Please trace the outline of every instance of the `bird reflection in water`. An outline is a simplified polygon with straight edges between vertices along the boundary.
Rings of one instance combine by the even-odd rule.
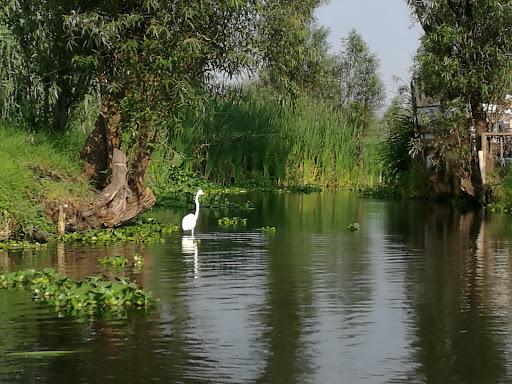
[[[198,248],[197,241],[192,234],[189,236],[182,236],[181,244],[182,246],[182,251],[183,255],[188,256],[193,256],[194,270],[194,278],[198,278]]]

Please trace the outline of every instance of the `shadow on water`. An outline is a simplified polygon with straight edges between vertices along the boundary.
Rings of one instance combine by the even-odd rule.
[[[173,382],[244,383],[503,383],[512,382],[512,320],[511,237],[512,217],[464,211],[434,203],[395,202],[361,199],[350,193],[322,193],[309,195],[287,194],[262,194],[249,196],[256,209],[249,211],[203,209],[194,235],[170,234],[165,244],[104,247],[57,247],[37,252],[0,252],[0,273],[27,268],[54,267],[58,272],[81,278],[98,272],[131,278],[161,299],[156,310],[145,316],[82,323],[73,317],[58,317],[51,309],[30,300],[29,294],[21,290],[0,290],[0,382],[11,383],[122,383]],[[136,252],[145,258],[142,270],[102,270],[96,259],[117,254],[129,256]],[[219,227],[217,220],[225,216],[247,217],[247,226]],[[151,213],[160,221],[178,222],[185,211],[161,211]],[[9,353],[57,351],[20,357]],[[359,232],[346,231],[347,224],[359,222]],[[257,231],[264,226],[275,226],[276,234]],[[77,351],[73,354],[58,354],[62,351]]]

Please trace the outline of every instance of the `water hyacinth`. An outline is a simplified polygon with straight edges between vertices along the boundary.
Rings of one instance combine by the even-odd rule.
[[[153,298],[151,292],[140,288],[134,283],[122,278],[116,278],[116,281],[108,281],[104,275],[91,276],[82,281],[57,274],[53,268],[47,268],[42,272],[36,271],[32,269],[8,273],[0,276],[0,289],[11,288],[24,288],[32,292],[34,300],[44,302],[53,307],[57,312],[76,316],[91,315],[102,317],[114,314],[118,317],[126,317],[129,309],[146,310],[158,301]]]
[[[218,224],[222,226],[235,226],[239,225],[244,226],[248,223],[246,218],[234,217],[224,217],[220,219],[218,219]]]
[[[276,230],[276,228],[271,226],[267,226],[265,227],[257,228],[256,230],[261,232],[264,233],[271,234],[275,234]]]
[[[135,269],[141,269],[144,263],[144,258],[137,253],[133,253],[133,261],[130,263],[128,258],[122,255],[107,256],[98,259],[98,264],[106,268],[112,268],[118,270],[128,267],[130,264]]]
[[[359,223],[353,223],[348,225],[347,225],[346,229],[348,230],[346,231],[350,231],[354,232],[359,230],[360,228],[360,227]]]
[[[101,258],[98,259],[98,263],[103,266],[112,267],[120,267],[118,268],[125,267],[128,263],[128,259],[125,257],[121,255],[117,255],[113,256],[108,256]]]
[[[63,241],[70,243],[97,244],[126,243],[155,243],[164,242],[163,235],[179,231],[179,226],[175,224],[164,225],[153,221],[147,222],[137,222],[133,224],[127,225],[112,229],[94,229],[85,233],[80,233],[76,232],[67,234],[63,236]]]

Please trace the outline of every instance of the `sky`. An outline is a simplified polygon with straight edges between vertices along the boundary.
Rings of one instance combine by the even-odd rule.
[[[403,0],[330,0],[329,4],[319,7],[315,13],[319,25],[330,28],[329,42],[333,53],[342,51],[341,39],[347,37],[350,30],[354,28],[368,45],[371,52],[375,53],[380,61],[380,71],[382,80],[386,87],[386,107],[396,94],[396,90],[399,85],[408,84],[410,77],[409,70],[412,64],[412,57],[419,45],[419,39],[422,28],[412,22],[409,9]],[[403,83],[396,83],[392,80],[394,75],[403,79]]]

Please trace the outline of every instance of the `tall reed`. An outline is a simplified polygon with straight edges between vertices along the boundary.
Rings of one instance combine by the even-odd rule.
[[[360,144],[362,118],[352,113],[339,111],[331,106],[317,101],[305,95],[297,97],[292,101],[284,100],[271,89],[253,86],[240,89],[233,89],[210,103],[198,115],[190,114],[180,127],[170,131],[166,144],[159,150],[153,170],[155,180],[169,171],[169,167],[178,166],[198,173],[207,179],[224,185],[242,183],[252,180],[264,181],[277,186],[292,186],[313,184],[324,186],[348,186],[375,181],[379,172],[376,162],[365,164],[370,152],[366,146]],[[375,146],[373,141],[368,141],[370,146]]]

